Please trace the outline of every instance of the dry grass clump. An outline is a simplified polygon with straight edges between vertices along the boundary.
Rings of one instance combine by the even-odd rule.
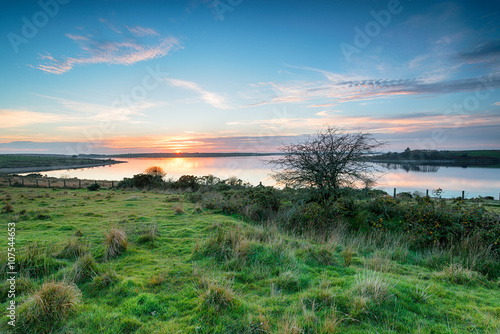
[[[352,264],[353,258],[353,257],[355,253],[351,247],[347,246],[346,245],[342,251],[342,255],[344,260],[344,266],[348,267],[349,266]]]
[[[2,213],[9,213],[14,211],[13,208],[13,207],[8,201],[5,206],[2,209]]]
[[[27,299],[20,307],[20,313],[18,325],[18,329],[25,333],[50,333],[55,325],[69,316],[74,313],[81,301],[81,292],[76,285],[63,282],[49,282],[42,285],[40,289],[34,292],[32,296]]]
[[[184,212],[182,205],[182,204],[179,203],[175,205],[174,204],[173,209],[174,213],[178,215],[181,214],[185,213]]]
[[[146,284],[151,287],[159,286],[166,282],[167,278],[167,274],[165,273],[161,273],[150,277]]]
[[[112,259],[118,256],[126,250],[128,246],[128,240],[125,231],[118,229],[112,229],[107,233],[105,234],[106,238],[105,242],[106,244],[106,248],[104,256],[105,261]]]

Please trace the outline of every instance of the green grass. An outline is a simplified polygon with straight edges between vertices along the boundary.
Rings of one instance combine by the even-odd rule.
[[[84,333],[468,333],[496,333],[500,328],[500,280],[492,280],[460,264],[450,263],[446,250],[434,249],[415,251],[410,249],[404,237],[376,231],[359,234],[347,231],[341,223],[326,235],[290,235],[271,224],[267,226],[249,224],[231,216],[217,214],[183,200],[185,196],[151,192],[101,190],[93,193],[86,190],[57,190],[26,188],[0,188],[0,205],[9,196],[13,212],[0,213],[0,240],[4,240],[1,263],[6,263],[7,223],[16,221],[16,248],[19,271],[16,300],[20,319],[26,315],[21,332]],[[63,312],[45,313],[33,307],[35,301],[48,287],[47,282],[63,284],[62,298],[75,298]],[[107,256],[109,238],[123,230],[129,244],[114,256]],[[0,285],[0,307],[5,311],[8,301],[8,285],[5,279]],[[7,317],[2,317],[0,332],[8,332]],[[54,323],[52,329],[35,320]]]

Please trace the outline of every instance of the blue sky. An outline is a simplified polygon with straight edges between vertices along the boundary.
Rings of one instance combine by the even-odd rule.
[[[386,150],[417,149],[500,149],[500,5],[495,1],[252,1],[248,0],[120,1],[43,0],[39,1],[2,1],[0,28],[1,41],[0,126],[0,153],[31,152],[76,154],[81,153],[148,152],[275,151],[280,144],[296,141],[301,135],[313,133],[328,125],[341,127],[349,131],[366,131],[387,142]]]

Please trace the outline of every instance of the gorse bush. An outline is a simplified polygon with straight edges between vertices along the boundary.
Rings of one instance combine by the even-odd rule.
[[[481,241],[486,244],[497,248],[498,242],[500,235],[500,226],[497,218],[492,215],[482,207],[474,204],[466,204],[458,202],[451,204],[444,202],[435,202],[433,201],[428,203],[424,202],[419,203],[417,202],[409,203],[405,206],[403,222],[404,230],[411,233],[414,240],[417,244],[422,244],[427,245],[435,243],[446,244],[452,242],[456,242],[474,235],[480,237]]]
[[[134,175],[132,178],[125,178],[117,184],[117,189],[124,188],[140,188],[138,189],[147,188],[163,188],[166,186],[166,182],[164,181],[162,176],[157,174],[141,174],[143,173]]]
[[[88,186],[87,187],[88,190],[91,191],[96,191],[100,189],[101,187],[98,183],[94,183]]]

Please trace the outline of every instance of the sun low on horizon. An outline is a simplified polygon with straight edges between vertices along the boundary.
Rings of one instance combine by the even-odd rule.
[[[330,126],[371,133],[376,139],[386,142],[385,150],[422,149],[452,150],[465,149],[500,149],[500,4],[496,1],[361,0],[357,1],[268,1],[255,0],[121,1],[41,0],[2,2],[1,20],[0,153],[111,154],[115,153],[276,152],[279,147]]]

